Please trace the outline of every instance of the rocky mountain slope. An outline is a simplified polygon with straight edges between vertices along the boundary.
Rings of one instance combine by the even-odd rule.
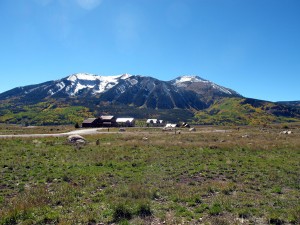
[[[185,109],[195,109],[197,110],[206,108],[215,99],[222,97],[236,97],[240,96],[237,92],[201,78],[197,76],[182,76],[170,81],[163,81],[150,77],[126,74],[115,76],[99,76],[91,74],[74,74],[60,80],[50,81],[40,84],[15,88],[9,91],[0,94],[0,100],[14,99],[22,102],[35,103],[51,98],[58,99],[56,98],[83,99],[97,99],[98,103],[103,102],[117,103],[139,107],[158,109],[172,109],[176,108]]]

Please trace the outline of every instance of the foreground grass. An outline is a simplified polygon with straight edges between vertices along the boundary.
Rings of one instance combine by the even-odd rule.
[[[184,131],[176,135],[172,132],[164,133],[157,129],[134,129],[132,133],[127,132],[118,134],[102,134],[86,137],[89,143],[84,146],[69,145],[64,138],[26,139],[1,139],[0,147],[0,224],[95,224],[100,223],[109,224],[113,223],[122,224],[225,224],[300,224],[300,218],[300,171],[300,127],[294,126],[291,135],[280,135],[280,127],[262,129],[247,127],[238,130],[227,128],[200,128],[195,134]],[[95,143],[99,138],[100,144]]]

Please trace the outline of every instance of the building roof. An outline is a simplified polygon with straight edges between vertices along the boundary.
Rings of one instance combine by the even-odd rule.
[[[173,128],[177,127],[177,124],[173,124],[169,123],[168,124],[167,123],[165,127],[169,128]]]
[[[132,122],[134,121],[134,118],[117,118],[116,121],[117,122],[121,123]]]
[[[89,118],[87,119],[86,119],[82,122],[85,123],[92,123],[97,119],[95,118]]]
[[[114,117],[115,116],[109,115],[102,115],[100,118],[103,120],[112,120]]]
[[[146,123],[154,123],[155,124],[159,123],[163,123],[163,120],[153,119],[147,119]],[[153,122],[151,122],[151,121],[152,121]]]

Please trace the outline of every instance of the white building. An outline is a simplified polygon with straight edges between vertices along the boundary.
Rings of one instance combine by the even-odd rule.
[[[131,127],[135,126],[135,119],[133,118],[117,118],[116,121],[119,126],[124,127]]]
[[[146,123],[148,127],[149,126],[164,126],[164,121],[163,120],[153,119],[147,119]]]
[[[179,126],[177,124],[173,124],[169,123],[168,124],[167,123],[165,127],[168,128],[175,128]]]

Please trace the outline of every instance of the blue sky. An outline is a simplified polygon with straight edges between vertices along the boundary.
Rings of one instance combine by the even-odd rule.
[[[0,0],[0,52],[0,72],[1,78],[0,93],[15,87],[59,79],[78,72],[84,72],[102,75],[116,75],[124,73],[147,75],[163,80],[170,80],[181,75],[196,75],[237,91],[244,96],[272,101],[291,100],[300,100],[300,0],[294,0],[15,0]]]

